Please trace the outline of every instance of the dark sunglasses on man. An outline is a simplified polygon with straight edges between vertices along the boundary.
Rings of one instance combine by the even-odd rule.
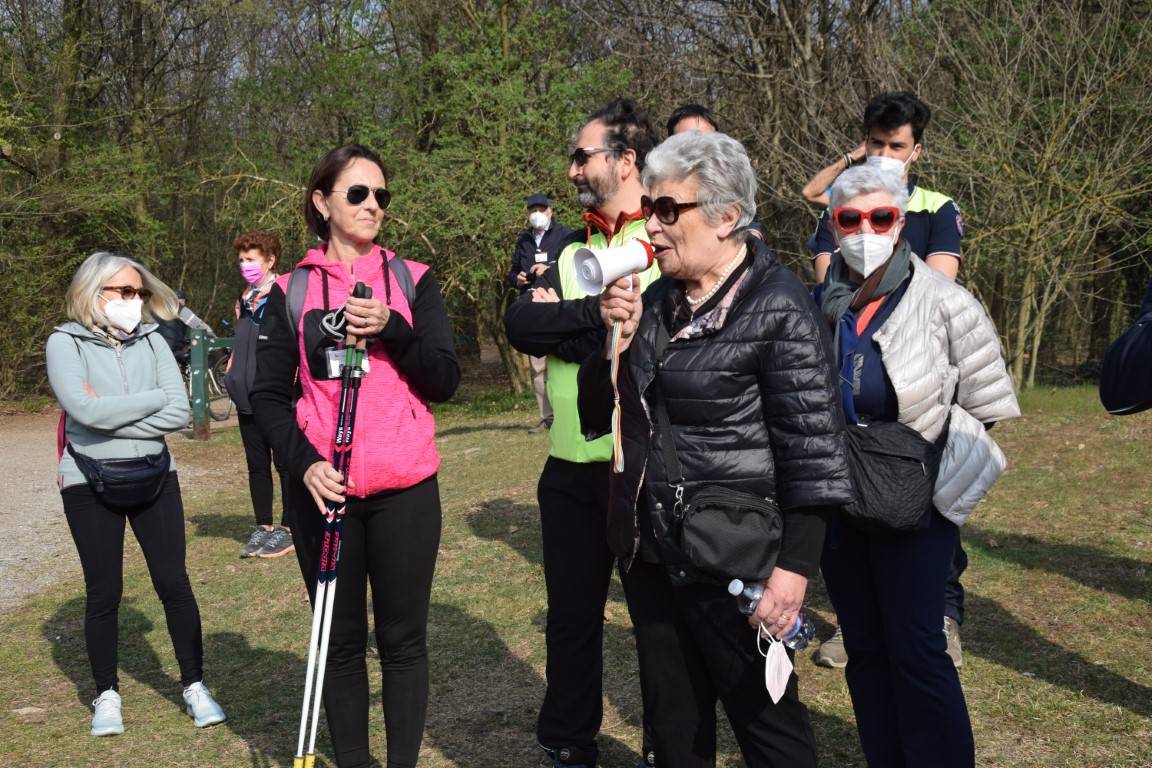
[[[901,216],[898,208],[894,206],[880,206],[867,211],[848,207],[838,207],[833,212],[833,219],[840,230],[846,234],[853,233],[861,228],[864,220],[868,220],[874,232],[879,233],[885,233],[895,225]]]
[[[147,301],[152,297],[153,293],[150,289],[142,288],[138,289],[133,286],[125,285],[121,286],[102,286],[101,291],[109,291],[118,292],[123,300],[133,300],[138,297],[143,301]]]
[[[389,191],[384,187],[378,187],[372,188],[365,185],[352,185],[346,190],[339,190],[333,189],[332,192],[342,194],[350,205],[360,205],[367,199],[370,193],[374,195],[377,205],[382,209],[386,209],[390,202],[391,196]]]
[[[610,147],[577,147],[569,154],[570,162],[579,167],[584,167],[590,160],[592,155],[602,152],[615,152],[616,150]]]
[[[664,196],[654,199],[646,195],[641,197],[641,212],[645,219],[651,218],[654,213],[659,222],[665,225],[674,225],[682,212],[696,207],[700,204],[699,201],[680,203],[670,196]]]

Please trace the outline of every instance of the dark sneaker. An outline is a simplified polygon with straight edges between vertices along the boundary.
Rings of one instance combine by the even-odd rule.
[[[255,556],[262,558],[276,558],[294,551],[294,546],[290,530],[283,527],[277,527],[270,534]]]
[[[248,541],[241,551],[240,557],[243,558],[255,557],[258,551],[262,548],[274,531],[265,529],[263,527],[257,526],[250,536]]]
[[[830,668],[841,669],[846,667],[848,659],[841,629],[837,625],[833,636],[823,642],[811,659],[816,665]]]
[[[945,616],[944,619],[944,626],[943,630],[946,637],[947,647],[947,653],[958,670],[962,668],[963,663],[962,650],[960,636],[960,626],[953,618]]]

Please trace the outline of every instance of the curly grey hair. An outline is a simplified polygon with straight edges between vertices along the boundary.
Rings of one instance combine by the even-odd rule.
[[[735,233],[750,224],[755,217],[757,182],[745,149],[741,143],[725,134],[691,131],[671,136],[649,153],[641,179],[644,186],[650,188],[662,182],[680,182],[691,176],[697,180],[699,207],[706,220],[712,224],[718,223],[725,209],[734,204],[740,208],[740,218]]]

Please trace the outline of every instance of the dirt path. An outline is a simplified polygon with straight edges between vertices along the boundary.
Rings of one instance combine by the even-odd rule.
[[[0,415],[0,497],[5,503],[0,515],[0,613],[20,605],[28,596],[67,578],[75,578],[82,585],[82,573],[63,511],[60,495],[56,485],[56,434],[59,413]],[[181,477],[194,476],[202,470],[185,459],[180,459]],[[169,441],[186,439],[188,430],[171,437]],[[235,426],[235,417],[215,427]]]
[[[31,415],[0,415],[0,456],[3,462],[3,475],[0,479],[0,494],[5,506],[0,518],[0,612],[18,605],[29,595],[66,577],[82,578],[56,484],[56,437],[57,413]]]

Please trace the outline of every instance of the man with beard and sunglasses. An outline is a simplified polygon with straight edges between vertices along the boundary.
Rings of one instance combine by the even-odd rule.
[[[809,243],[817,284],[823,283],[833,253],[837,248],[832,231],[827,190],[843,171],[856,165],[866,164],[897,173],[904,179],[909,197],[901,239],[909,244],[912,253],[952,280],[956,279],[961,263],[962,216],[955,202],[947,196],[921,187],[909,178],[909,167],[921,157],[923,133],[932,116],[929,107],[911,92],[879,93],[864,109],[863,124],[866,140],[817,173],[801,191],[808,203],[826,208]],[[962,666],[960,627],[964,618],[964,591],[959,579],[969,563],[959,539],[955,548],[951,572],[945,588],[945,615],[942,622],[949,655],[958,669]],[[844,668],[848,661],[841,633],[839,628],[813,655],[813,661],[822,667]]]
[[[612,445],[610,436],[589,442],[582,435],[577,408],[577,376],[580,363],[603,346],[605,334],[596,296],[586,296],[578,287],[574,255],[581,246],[597,249],[623,245],[637,239],[648,241],[640,200],[645,191],[639,179],[647,154],[659,141],[648,115],[632,100],[618,99],[592,113],[579,130],[571,153],[568,177],[576,189],[586,227],[584,238],[567,246],[531,290],[510,306],[505,318],[508,337],[515,349],[530,355],[547,356],[547,388],[555,419],[550,429],[551,451],[538,485],[544,570],[548,597],[546,691],[537,726],[537,738],[556,766],[595,766],[598,752],[596,738],[602,719],[603,628],[605,607],[614,559],[607,542],[608,480]],[[640,276],[641,284],[648,287],[659,276],[654,266]]]

